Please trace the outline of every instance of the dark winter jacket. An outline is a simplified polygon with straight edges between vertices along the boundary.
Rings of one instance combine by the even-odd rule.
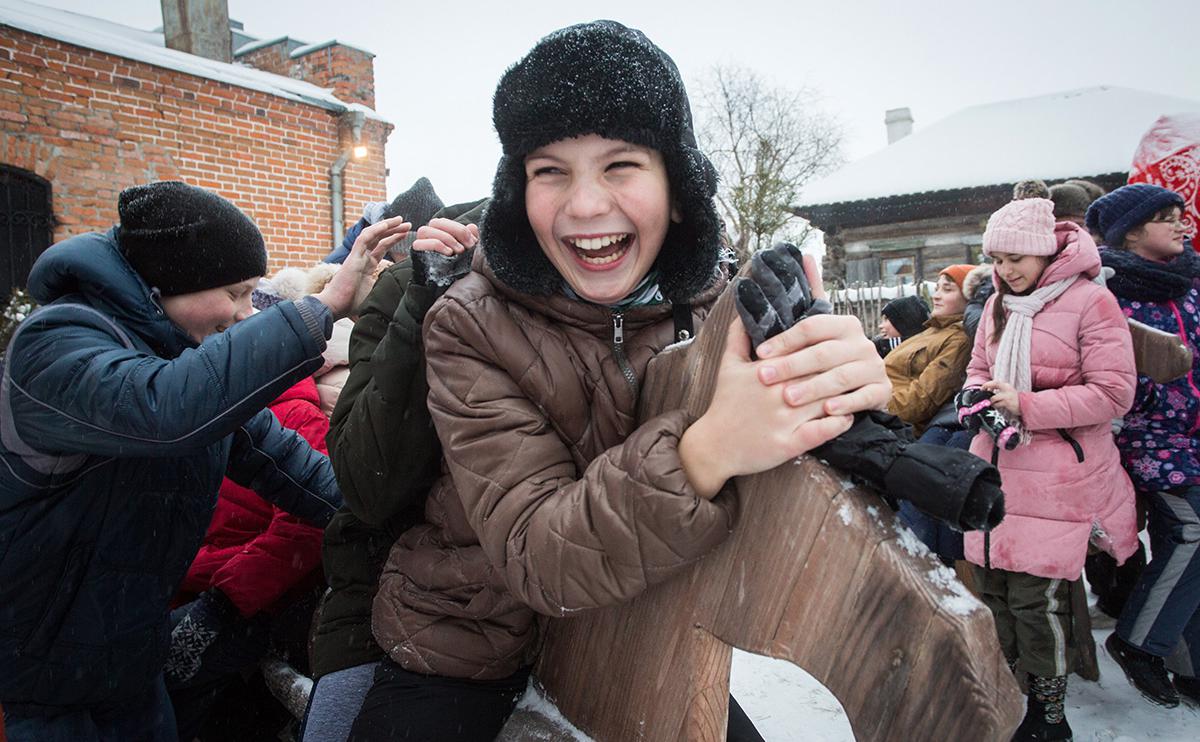
[[[665,303],[623,311],[623,344],[614,346],[615,316],[611,309],[558,295],[534,296],[516,292],[499,281],[478,253],[474,271],[454,284],[428,314],[424,329],[430,388],[429,405],[442,445],[445,471],[426,500],[425,523],[405,532],[392,550],[382,576],[373,614],[374,635],[395,662],[413,672],[481,679],[503,678],[531,662],[537,650],[537,615],[564,616],[582,610],[627,601],[708,553],[730,533],[737,507],[729,490],[707,501],[693,493],[678,457],[678,441],[690,421],[681,410],[638,423],[636,379],[643,379],[653,358],[674,339],[672,307]],[[692,306],[697,327],[724,284],[724,280],[697,297]]]
[[[220,590],[245,619],[284,606],[278,602],[297,588],[312,588],[321,559],[322,530],[266,501],[251,489],[225,478],[220,487],[216,509],[202,545],[186,574],[175,604],[186,603],[211,587]],[[325,453],[325,438],[330,426],[320,407],[316,384],[312,378],[304,378],[283,393],[269,408],[284,427],[297,432],[316,450]]]
[[[403,531],[421,521],[425,498],[438,475],[441,450],[427,407],[428,389],[421,329],[425,314],[445,289],[411,283],[412,261],[404,259],[383,272],[361,309],[350,342],[350,373],[334,411],[328,441],[330,455],[347,503],[327,526],[323,548],[324,571],[331,589],[322,607],[312,651],[314,677],[380,659],[384,656],[370,631],[371,610],[381,570],[391,546]],[[435,216],[459,220],[463,224],[477,223],[486,201],[447,206]]]
[[[1150,326],[1177,335],[1193,353],[1192,369],[1185,377],[1162,385],[1139,373],[1133,407],[1126,415],[1117,442],[1124,465],[1139,492],[1157,492],[1179,487],[1200,485],[1200,450],[1196,434],[1200,427],[1200,285],[1197,280],[1200,269],[1200,259],[1189,249],[1176,261],[1179,265],[1156,265],[1126,250],[1107,248],[1100,252],[1103,264],[1117,271],[1106,285],[1115,294],[1125,316]],[[1163,271],[1171,271],[1174,276],[1164,276]]]
[[[249,486],[287,510],[323,525],[341,502],[328,462],[264,408],[283,391],[318,368],[331,316],[316,299],[280,303],[197,345],[166,317],[155,295],[122,257],[112,231],[73,237],[45,251],[30,273],[29,290],[44,306],[31,315],[12,339],[0,389],[0,596],[0,704],[24,714],[121,702],[145,692],[162,668],[168,645],[167,608],[206,531],[223,475]]]

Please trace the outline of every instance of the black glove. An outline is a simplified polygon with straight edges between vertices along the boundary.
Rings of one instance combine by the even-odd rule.
[[[879,491],[894,506],[897,500],[907,500],[923,512],[960,530],[991,529],[1002,520],[1004,512],[999,473],[992,465],[977,456],[958,449],[913,442],[912,428],[895,416],[883,412],[874,411],[857,414],[853,426],[840,436],[816,449],[812,453]]]
[[[1005,450],[1012,450],[1020,443],[1019,431],[1009,423],[1002,413],[991,405],[992,392],[975,387],[963,388],[955,397],[954,404],[957,409],[960,423],[969,431],[977,431],[982,428],[989,434],[998,446]]]
[[[795,245],[782,241],[769,249],[753,253],[748,276],[734,279],[736,308],[751,339],[753,358],[755,349],[764,341],[788,329],[804,317],[828,313],[833,309],[827,301],[813,299],[810,286],[802,266],[802,254]]]
[[[228,628],[239,618],[239,613],[228,597],[218,589],[213,588],[202,593],[193,601],[172,611],[173,628],[171,634],[170,646],[164,668],[164,675],[169,685],[176,685],[184,683],[191,679],[200,668],[202,656],[223,630]]]
[[[422,286],[434,286],[444,289],[450,286],[459,278],[470,272],[474,247],[453,256],[447,256],[435,251],[422,251],[414,250],[410,252],[413,269],[412,282]]]

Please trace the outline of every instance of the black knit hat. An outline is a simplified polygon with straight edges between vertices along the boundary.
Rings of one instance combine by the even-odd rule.
[[[1184,209],[1184,199],[1176,192],[1151,184],[1139,183],[1123,186],[1094,201],[1087,210],[1086,225],[1089,230],[1102,236],[1104,244],[1111,247],[1122,247],[1126,233],[1147,222],[1163,209],[1175,206]]]
[[[427,224],[445,205],[437,194],[428,178],[422,176],[409,189],[395,197],[384,209],[383,218],[403,217],[406,221],[412,224],[412,231],[388,252],[397,255],[407,255],[416,237],[418,228]]]
[[[504,151],[493,183],[493,197],[481,223],[481,240],[492,269],[499,278],[516,290],[534,294],[548,294],[560,289],[562,278],[541,250],[526,217],[524,157],[533,150],[559,140],[591,134],[653,148],[663,155],[673,201],[683,220],[671,224],[656,262],[663,296],[674,302],[687,300],[712,283],[720,252],[720,221],[713,201],[717,185],[716,170],[697,147],[687,93],[674,61],[640,32],[615,22],[602,20],[561,29],[548,35],[502,76],[494,96],[493,119]]]
[[[262,236],[255,224],[231,202],[212,192],[180,182],[166,181],[131,187],[121,192],[118,201],[119,222],[118,241],[122,252],[135,271],[152,287],[156,288],[165,296],[185,294],[236,283],[266,274],[267,256]]]
[[[921,332],[926,321],[930,315],[927,307],[922,299],[915,295],[900,297],[889,302],[882,308],[881,313],[889,319],[902,338],[906,339]]]

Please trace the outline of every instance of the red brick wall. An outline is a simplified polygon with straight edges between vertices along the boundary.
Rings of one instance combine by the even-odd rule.
[[[333,112],[263,93],[85,49],[7,27],[0,27],[0,163],[34,172],[52,182],[56,241],[79,233],[106,229],[117,221],[116,196],[125,187],[154,180],[177,179],[220,192],[248,213],[260,226],[271,255],[271,271],[286,265],[307,265],[326,255],[333,241],[328,169],[349,137]],[[356,220],[367,201],[385,199],[385,168],[383,147],[392,126],[368,119],[363,134],[371,154],[345,167],[346,227]]]

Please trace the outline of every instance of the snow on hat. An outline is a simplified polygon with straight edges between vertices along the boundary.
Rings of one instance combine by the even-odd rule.
[[[1200,234],[1200,113],[1181,113],[1161,116],[1142,137],[1130,168],[1129,183],[1147,183],[1161,186],[1182,196],[1184,201],[1183,216],[1186,234],[1194,239]]]
[[[1012,199],[1017,200],[1031,198],[1048,198],[1050,193],[1049,189],[1043,181],[1035,179],[1021,181],[1015,184],[1013,190]]]
[[[906,339],[922,331],[924,323],[929,317],[929,310],[922,299],[916,296],[906,296],[891,300],[882,308],[881,312],[892,324],[900,334],[902,339]]]
[[[1049,192],[1049,197],[1054,204],[1053,212],[1056,219],[1060,221],[1072,216],[1083,217],[1091,203],[1104,194],[1104,190],[1098,185],[1089,181],[1076,179],[1072,179],[1050,187]]]
[[[1147,222],[1163,209],[1175,206],[1184,209],[1184,199],[1178,193],[1156,185],[1141,183],[1123,186],[1091,203],[1086,215],[1086,226],[1092,231],[1101,235],[1105,244],[1111,247],[1122,247],[1127,232]]]
[[[118,200],[119,225],[118,242],[122,252],[134,270],[152,287],[165,296],[186,294],[240,282],[266,274],[267,256],[262,236],[255,224],[231,202],[213,192],[180,182],[164,181],[127,188],[120,193]]]
[[[641,32],[613,21],[603,20],[566,27],[548,35],[502,76],[493,99],[493,121],[504,151],[493,183],[493,197],[480,225],[487,258],[496,275],[510,287],[533,295],[557,292],[563,279],[541,251],[526,216],[524,157],[535,149],[560,140],[591,134],[653,148],[664,157],[672,198],[682,216],[681,223],[672,222],[656,262],[663,294],[670,301],[685,301],[712,283],[720,252],[720,220],[714,206],[718,174],[696,143],[689,100],[681,77],[673,60]]]
[[[1054,234],[1055,220],[1053,214],[1053,202],[1044,198],[1027,198],[1012,201],[990,215],[983,237],[982,249],[984,254],[989,256],[994,252],[1043,256],[1054,255],[1057,251],[1057,242]]]
[[[940,271],[938,275],[945,275],[951,279],[957,286],[959,290],[965,294],[964,287],[964,281],[967,275],[978,266],[967,264],[955,264],[947,267]]]

